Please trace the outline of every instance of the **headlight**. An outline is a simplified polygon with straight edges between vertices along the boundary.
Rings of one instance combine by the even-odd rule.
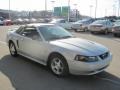
[[[89,62],[94,62],[98,61],[98,58],[94,56],[87,56],[77,55],[75,58],[76,61]]]

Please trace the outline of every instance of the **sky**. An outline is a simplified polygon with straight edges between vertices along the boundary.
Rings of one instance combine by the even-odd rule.
[[[45,0],[10,0],[10,6],[11,10],[16,10],[20,11],[24,10],[29,11],[37,10],[37,11],[41,10],[45,10]],[[118,9],[118,4],[117,0],[97,0],[97,11],[96,16],[99,17],[107,16],[112,15],[117,15]],[[72,10],[73,9],[77,8],[79,10],[80,14],[90,16],[95,17],[95,10],[96,0],[70,0],[70,5]],[[63,6],[67,6],[68,4],[68,0],[47,0],[47,10],[52,10],[54,5],[54,7]],[[9,0],[0,0],[0,9],[9,9]],[[55,2],[53,5],[51,1],[55,1]],[[91,4],[92,6],[90,9]],[[74,5],[77,4],[76,6]]]

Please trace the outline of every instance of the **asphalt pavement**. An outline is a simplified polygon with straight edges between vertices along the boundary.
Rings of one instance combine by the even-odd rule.
[[[76,33],[72,32],[75,36],[86,39],[94,41],[102,44],[109,48],[113,55],[113,60],[108,68],[103,72],[99,74],[91,76],[83,76],[81,75],[77,76],[73,75],[69,75],[68,77],[59,78],[53,75],[48,68],[44,66],[30,60],[21,56],[20,56],[16,58],[10,56],[8,47],[7,46],[5,43],[5,39],[8,28],[9,29],[18,26],[1,26],[0,29],[0,72],[2,72],[2,75],[6,77],[7,79],[2,78],[0,75],[0,77],[3,80],[0,79],[0,90],[13,90],[11,89],[1,89],[3,87],[13,87],[17,90],[120,90],[120,38],[116,38],[111,35],[93,35],[87,32],[82,32]],[[5,82],[8,82],[5,84],[1,84]]]

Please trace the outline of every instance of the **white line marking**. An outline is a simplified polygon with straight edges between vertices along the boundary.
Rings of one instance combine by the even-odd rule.
[[[98,78],[102,80],[108,81],[112,83],[120,85],[120,82],[107,78],[95,76],[93,77]]]
[[[6,45],[6,42],[2,41],[0,41],[0,43]]]

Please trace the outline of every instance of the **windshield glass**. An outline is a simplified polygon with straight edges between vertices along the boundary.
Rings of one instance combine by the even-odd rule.
[[[119,25],[120,27],[120,21],[118,21],[113,24],[116,26],[118,26]]]
[[[85,23],[89,21],[91,19],[82,19],[84,20],[79,20],[75,22],[77,23]]]
[[[72,37],[72,34],[67,31],[61,27],[57,26],[42,26],[44,27],[39,27],[39,29],[45,40],[48,41],[59,39],[69,38]]]
[[[98,20],[92,23],[93,24],[102,24],[102,25],[107,23],[107,21],[105,20]]]

